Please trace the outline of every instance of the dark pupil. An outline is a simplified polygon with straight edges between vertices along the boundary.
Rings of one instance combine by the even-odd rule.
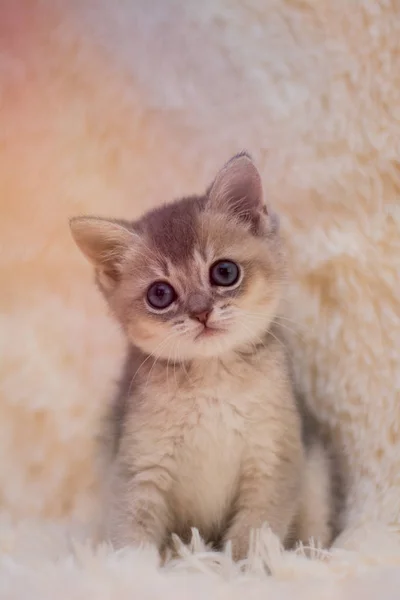
[[[152,306],[160,309],[168,307],[175,299],[175,293],[173,289],[169,284],[163,283],[156,283],[151,286],[148,291],[147,297],[150,304]]]
[[[212,269],[211,272],[211,278],[212,282],[216,285],[227,286],[233,285],[237,280],[239,276],[239,271],[238,267],[235,263],[228,261],[218,262]]]
[[[232,274],[233,269],[230,267],[226,266],[222,266],[218,268],[219,278],[220,276],[220,278],[229,280]]]

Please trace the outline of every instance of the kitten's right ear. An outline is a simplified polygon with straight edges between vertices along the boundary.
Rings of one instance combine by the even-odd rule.
[[[75,217],[70,220],[70,227],[72,235],[78,247],[95,268],[98,282],[104,292],[108,292],[112,290],[118,282],[121,275],[123,259],[129,247],[135,244],[137,240],[137,235],[126,227],[121,224],[101,218],[84,216],[86,217]]]
[[[230,159],[219,172],[207,192],[210,206],[218,210],[235,216],[239,219],[251,225],[254,231],[261,231],[269,214],[264,199],[261,177],[250,156],[246,152],[242,152]]]

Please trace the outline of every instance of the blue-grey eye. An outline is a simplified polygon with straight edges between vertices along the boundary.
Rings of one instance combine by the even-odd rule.
[[[240,274],[240,270],[238,266],[235,262],[227,260],[222,260],[213,264],[210,269],[210,280],[212,285],[225,287],[229,287],[234,285],[238,281]]]
[[[150,306],[153,308],[160,310],[164,309],[168,307],[173,303],[176,298],[176,293],[173,287],[169,284],[165,282],[155,282],[148,288],[147,295],[147,300]]]

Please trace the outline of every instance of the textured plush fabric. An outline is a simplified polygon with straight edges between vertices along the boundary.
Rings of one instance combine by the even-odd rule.
[[[260,168],[269,200],[280,211],[293,267],[288,326],[295,346],[298,373],[314,407],[345,451],[350,490],[346,523],[356,526],[373,521],[397,525],[400,517],[400,413],[399,409],[400,287],[400,166],[400,5],[387,0],[151,0],[0,0],[0,507],[17,518],[75,516],[89,523],[96,510],[93,433],[117,375],[124,344],[92,282],[91,272],[71,240],[67,218],[81,212],[134,218],[146,208],[184,193],[202,192],[221,163],[243,147],[251,152]],[[65,574],[49,563],[48,568],[62,587]],[[93,568],[101,571],[103,563],[94,561]]]
[[[353,532],[340,549],[335,549],[328,555],[314,551],[312,558],[306,558],[304,552],[294,553],[282,552],[275,537],[267,530],[261,533],[247,562],[240,565],[233,563],[229,555],[207,552],[196,535],[191,548],[181,548],[179,557],[160,569],[156,552],[131,549],[115,553],[108,546],[92,547],[81,528],[76,529],[59,524],[24,522],[14,526],[4,518],[0,524],[0,598],[16,600],[134,600],[220,600],[261,599],[270,598],[277,600],[353,600],[357,598],[364,600],[397,600],[399,595],[400,577],[398,543],[390,535],[374,528],[364,528]],[[379,543],[379,556],[375,551]]]

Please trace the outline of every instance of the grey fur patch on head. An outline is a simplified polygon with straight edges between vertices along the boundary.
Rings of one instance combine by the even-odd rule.
[[[175,263],[179,263],[185,261],[192,255],[197,239],[197,228],[196,226],[198,214],[204,210],[207,200],[207,196],[192,196],[164,205],[153,210],[148,213],[140,220],[134,224],[134,228],[139,234],[143,234],[158,250],[160,254]]]

